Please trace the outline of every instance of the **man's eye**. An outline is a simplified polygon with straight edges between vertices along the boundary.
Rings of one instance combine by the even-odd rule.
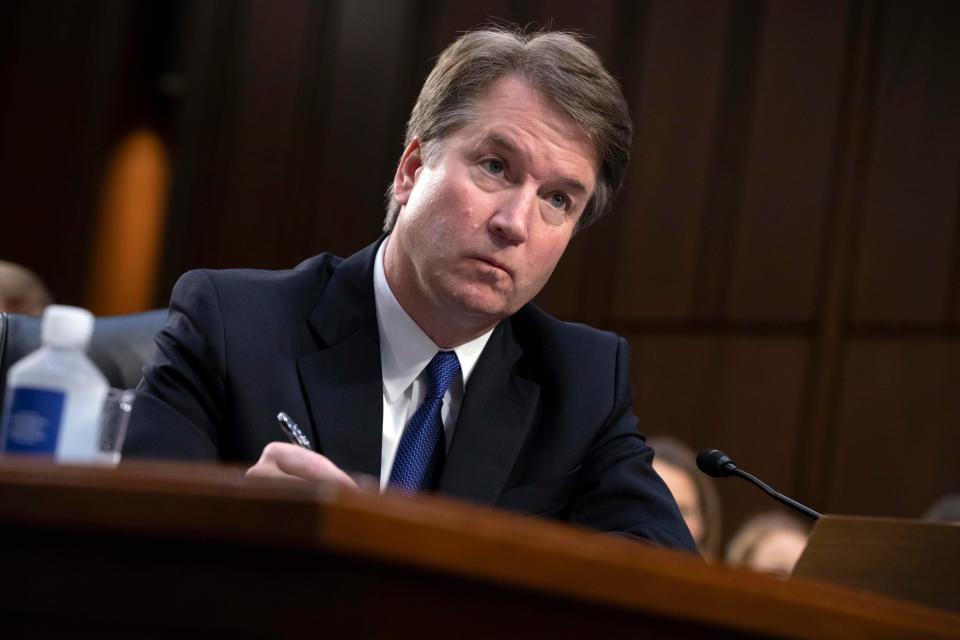
[[[563,194],[559,193],[555,193],[550,196],[549,200],[552,206],[559,209],[563,209],[567,207],[568,203],[567,197]]]
[[[489,159],[484,162],[486,168],[488,172],[494,175],[501,175],[505,169],[504,165],[501,161],[494,159]]]

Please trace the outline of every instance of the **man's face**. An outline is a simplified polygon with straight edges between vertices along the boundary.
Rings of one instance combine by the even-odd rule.
[[[526,304],[542,289],[564,251],[594,188],[598,161],[592,145],[580,128],[515,75],[497,80],[474,105],[472,121],[442,139],[426,163],[417,139],[406,149],[395,179],[394,192],[402,208],[388,246],[387,279],[402,305],[419,324],[423,313],[446,321],[485,330]]]

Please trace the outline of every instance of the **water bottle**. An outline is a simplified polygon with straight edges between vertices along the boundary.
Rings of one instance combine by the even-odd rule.
[[[3,416],[0,422],[0,452],[7,453],[49,455],[61,462],[80,463],[98,462],[99,458],[99,421],[109,383],[84,353],[93,331],[94,317],[89,311],[75,307],[52,305],[45,309],[42,321],[42,346],[13,365],[8,372]]]

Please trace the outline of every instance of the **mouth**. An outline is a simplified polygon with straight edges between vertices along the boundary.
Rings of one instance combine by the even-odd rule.
[[[509,267],[493,258],[478,255],[472,257],[476,260],[502,271],[512,278],[512,272]]]

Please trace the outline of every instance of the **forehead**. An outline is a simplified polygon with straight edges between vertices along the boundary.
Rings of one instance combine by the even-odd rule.
[[[493,82],[482,95],[471,103],[469,121],[448,137],[464,139],[474,144],[490,143],[504,147],[514,147],[518,151],[529,154],[533,160],[550,161],[565,165],[565,170],[589,175],[590,185],[595,180],[598,166],[598,156],[594,145],[581,126],[518,75],[509,75]]]

